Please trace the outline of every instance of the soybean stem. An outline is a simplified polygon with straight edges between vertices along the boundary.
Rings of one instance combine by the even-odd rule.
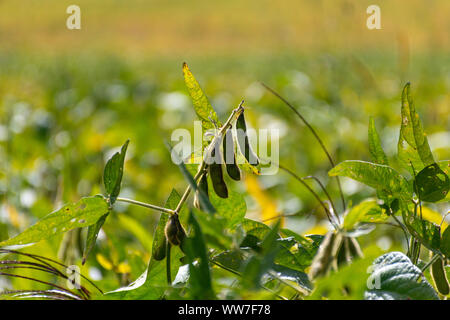
[[[423,272],[431,265],[437,260],[440,258],[441,258],[441,256],[437,254],[435,254],[425,266],[421,268],[422,273]]]
[[[132,204],[137,205],[151,209],[157,210],[158,211],[165,212],[170,214],[174,214],[175,211],[167,208],[161,207],[154,205],[146,203],[131,199],[118,197],[117,199],[116,197],[116,201],[123,202],[131,203]]]

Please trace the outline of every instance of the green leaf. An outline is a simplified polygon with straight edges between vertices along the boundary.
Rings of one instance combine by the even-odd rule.
[[[194,108],[196,113],[198,117],[202,122],[202,128],[203,134],[210,129],[215,129],[215,127],[212,121],[213,121],[220,127],[220,123],[218,119],[217,115],[201,88],[199,84],[189,69],[187,64],[183,62],[183,70],[184,80],[190,96],[193,102]],[[203,147],[207,146],[209,142],[203,141]]]
[[[266,234],[260,245],[260,250],[258,250],[259,254],[251,256],[244,268],[242,276],[242,282],[245,287],[250,288],[258,288],[260,285],[262,277],[265,274],[272,268],[274,264],[274,260],[276,255],[279,250],[279,244],[275,241],[279,238],[278,234],[280,223],[280,219]]]
[[[306,297],[306,299],[317,300],[329,299],[330,300],[362,300],[364,297],[364,293],[367,289],[367,272],[368,268],[372,263],[382,252],[380,248],[375,244],[365,247],[364,254],[364,258],[357,259],[348,265],[341,265],[337,272],[332,272],[329,276],[316,278],[314,282],[314,290],[310,296]]]
[[[127,140],[122,147],[120,152],[115,153],[108,161],[105,166],[104,171],[104,183],[106,191],[110,199],[111,206],[114,203],[120,192],[120,187],[122,179],[123,173],[123,168],[126,152],[130,140]]]
[[[200,226],[206,242],[218,249],[224,250],[229,249],[232,245],[232,240],[231,236],[227,232],[227,220],[219,215],[214,215],[208,214],[194,208],[192,209],[194,212],[197,220]]]
[[[418,217],[414,216],[414,214],[408,211],[404,208],[402,208],[402,213],[404,222],[406,226],[410,233],[420,240],[422,244],[430,250],[439,253],[440,245],[440,227],[437,225],[429,221],[421,219]]]
[[[365,299],[370,300],[438,300],[438,296],[433,288],[427,281],[418,267],[413,264],[407,256],[400,252],[391,252],[382,256],[374,260],[372,267],[373,270],[367,282],[369,284],[371,284],[371,288],[365,292]]]
[[[396,171],[390,167],[385,165],[376,164],[368,162],[355,160],[349,160],[341,163],[329,171],[329,176],[345,176],[365,184],[383,193],[395,198],[399,198],[403,200],[407,200],[411,198],[412,192],[411,187],[407,180]]]
[[[450,227],[447,227],[444,231],[442,235],[441,243],[441,247],[440,249],[443,254],[448,258],[450,259]]]
[[[116,299],[132,299],[130,300],[145,299],[149,300],[156,299],[160,299],[168,287],[166,273],[166,266],[165,259],[160,261],[153,258],[153,252],[163,244],[165,249],[166,240],[165,239],[164,229],[168,218],[168,214],[163,212],[157,225],[153,236],[152,255],[147,270],[135,281],[129,285],[107,293],[107,298]],[[171,271],[173,275],[178,271],[181,265],[180,259],[184,256],[178,247],[172,247],[171,260]],[[165,207],[174,210],[181,198],[175,189],[173,189],[166,202]]]
[[[386,221],[389,217],[382,209],[378,204],[376,200],[366,200],[351,208],[345,216],[343,226],[345,230],[350,231],[355,229],[359,224],[368,223],[377,223]]]
[[[420,200],[430,202],[436,202],[445,198],[449,192],[450,186],[450,180],[447,174],[440,168],[438,164],[434,163],[421,170],[415,178],[414,184],[414,188],[418,193]]]
[[[245,199],[243,194],[238,192],[232,191],[228,191],[228,198],[225,199],[218,196],[213,192],[209,192],[209,197],[211,202],[213,206],[216,210],[217,214],[225,218],[227,222],[225,227],[233,228],[237,225],[242,222],[245,216],[247,209]],[[212,188],[211,184],[208,185]]]
[[[307,274],[301,271],[295,270],[292,269],[285,266],[275,265],[274,264],[273,271],[272,276],[273,276],[279,279],[291,281],[295,283],[308,292],[312,290],[312,285],[309,279]]]
[[[315,253],[306,249],[292,237],[287,238],[277,239],[277,245],[279,246],[279,250],[276,255],[274,262],[277,265],[283,266],[291,269],[304,272],[303,271],[310,266]]]
[[[184,246],[189,265],[190,276],[189,283],[190,288],[189,293],[193,299],[211,299],[215,297],[214,291],[213,291],[206,244],[204,240],[202,231],[198,222],[197,221],[193,212],[191,212],[189,218],[189,223],[192,228],[191,232],[188,238],[186,238]],[[195,261],[198,262],[194,264]]]
[[[375,126],[374,119],[370,116],[368,134],[369,151],[371,155],[373,161],[378,164],[385,165],[389,165],[387,157],[382,148],[381,144],[380,139]]]
[[[240,247],[250,247],[254,249],[259,249],[258,245],[271,230],[268,226],[263,223],[259,222],[249,219],[244,219],[242,226],[246,234],[245,238],[243,240],[240,245]]]
[[[84,265],[90,252],[93,248],[95,244],[100,230],[106,220],[106,219],[109,214],[109,211],[108,213],[99,218],[99,220],[94,224],[89,226],[88,229],[87,235],[86,242],[83,253],[82,264]]]
[[[402,120],[398,145],[398,156],[402,163],[412,174],[416,171],[421,171],[424,167],[435,163],[426,135],[423,130],[420,118],[416,111],[410,92],[410,83],[407,83],[404,88],[402,94],[402,103],[401,114]],[[414,171],[411,165],[411,163],[414,167]]]
[[[225,251],[218,254],[214,256],[211,260],[229,269],[233,270],[237,272],[241,269],[243,263],[244,257],[244,256],[240,250],[234,250],[232,251]]]
[[[60,209],[49,214],[44,217],[36,223],[18,235],[10,239],[4,241],[0,243],[0,247],[14,245],[19,245],[37,242],[68,231],[77,228],[86,227],[96,223],[101,217],[108,213],[109,210],[107,201],[101,196],[83,198],[77,202],[65,205]]]
[[[144,248],[146,252],[150,252],[152,250],[153,242],[152,236],[140,221],[132,217],[128,214],[124,213],[117,213],[117,217],[121,227],[126,230],[127,230],[141,243]]]
[[[437,163],[439,167],[447,176],[448,177],[450,177],[450,160],[441,160],[443,161],[438,161]],[[448,192],[445,198],[439,201],[440,202],[450,202],[450,192]]]

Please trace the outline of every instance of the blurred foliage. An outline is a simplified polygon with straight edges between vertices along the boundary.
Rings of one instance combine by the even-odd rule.
[[[215,7],[209,2],[201,1],[197,12],[190,2],[134,1],[126,7],[118,1],[80,2],[83,16],[82,29],[78,35],[56,25],[65,24],[65,0],[51,6],[48,0],[18,9],[19,3],[6,1],[0,3],[0,32],[2,39],[0,58],[0,241],[8,239],[66,203],[104,192],[102,177],[105,163],[129,138],[121,195],[162,206],[173,189],[183,192],[186,183],[164,144],[175,128],[185,128],[191,131],[195,113],[183,80],[181,64],[186,59],[222,122],[244,98],[247,120],[253,128],[278,128],[280,132],[280,162],[294,170],[299,176],[314,175],[320,178],[334,199],[338,194],[335,182],[328,177],[329,164],[310,133],[284,106],[260,85],[261,81],[274,88],[290,101],[318,131],[337,163],[347,159],[370,160],[367,138],[369,115],[375,119],[382,146],[392,166],[399,167],[395,157],[400,124],[401,90],[406,81],[412,81],[416,110],[420,114],[434,157],[441,160],[450,158],[450,77],[448,23],[449,1],[434,1],[425,7],[417,1],[383,4],[383,31],[371,38],[364,21],[367,2],[333,1],[303,2],[292,10],[294,0],[277,5],[252,1],[241,3],[234,1]],[[81,271],[106,292],[130,284],[146,270],[150,257],[153,233],[159,213],[117,202],[103,227],[91,255]],[[272,225],[283,214],[282,226],[294,230],[300,235],[325,234],[330,226],[314,198],[293,179],[280,171],[276,176],[244,177],[243,182],[227,180],[230,190],[243,196],[247,208],[246,217]],[[335,277],[343,287],[356,270],[361,270],[361,284],[365,287],[366,269],[376,257],[389,249],[406,250],[402,230],[384,224],[358,239],[366,256],[352,267],[346,267]],[[22,250],[81,266],[82,250],[78,244],[81,234],[58,235]],[[273,298],[278,285],[267,281],[267,290],[228,289],[232,279],[226,270],[213,267],[213,286],[219,298]],[[348,203],[357,204],[374,195],[374,191],[344,177],[343,187]],[[43,285],[18,278],[0,279],[0,287],[38,289]],[[441,202],[424,209],[425,218],[436,223],[449,208],[448,202]],[[199,213],[195,221],[207,239],[215,235],[214,225]],[[349,298],[363,298],[363,288],[350,286]],[[184,297],[181,291],[173,288],[168,297]],[[318,284],[327,290],[334,284],[325,279]],[[328,298],[341,297],[336,285]],[[286,286],[280,294],[295,294]],[[307,287],[297,274],[297,285]],[[22,14],[23,23],[17,24],[17,14]],[[62,244],[70,254],[61,255]],[[314,185],[319,195],[324,198],[324,193]],[[255,261],[262,261],[262,256],[254,256]],[[232,239],[239,239],[236,229]],[[23,276],[33,271],[24,270]],[[314,297],[321,298],[319,290]]]

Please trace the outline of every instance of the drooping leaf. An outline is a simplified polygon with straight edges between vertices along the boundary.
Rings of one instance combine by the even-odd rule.
[[[402,92],[402,101],[401,114],[402,120],[398,145],[398,156],[402,163],[411,173],[421,171],[425,166],[429,166],[435,162],[429,146],[426,134],[424,132],[420,118],[415,109],[415,106],[410,93],[410,83],[407,83]],[[411,164],[415,167],[413,171]]]
[[[104,171],[104,185],[107,193],[110,199],[111,206],[115,201],[120,192],[120,188],[123,174],[123,168],[126,152],[130,140],[127,140],[122,147],[120,152],[116,152],[108,161],[105,166]]]
[[[84,265],[90,252],[93,248],[96,242],[99,233],[101,228],[106,220],[106,219],[109,214],[110,213],[108,213],[99,218],[99,220],[94,224],[89,226],[88,229],[86,241],[83,253],[82,264]]]
[[[420,200],[430,202],[436,202],[445,198],[450,190],[450,180],[448,176],[444,171],[440,169],[439,164],[434,163],[422,169],[416,176],[414,183],[414,189],[418,194]]]
[[[14,245],[18,245],[37,242],[51,237],[58,234],[77,228],[86,227],[96,223],[101,217],[108,213],[109,210],[107,201],[101,196],[95,196],[93,197],[87,197],[83,198],[77,202],[68,204],[62,207],[62,208],[47,215],[30,227],[18,235],[10,239],[4,241],[0,243],[0,247]]]
[[[373,161],[378,164],[385,165],[389,165],[387,157],[382,148],[380,139],[375,126],[374,119],[370,116],[368,133],[369,151],[370,153]]]
[[[370,288],[365,293],[365,299],[370,300],[437,300],[438,296],[433,288],[424,277],[420,269],[412,263],[407,256],[400,252],[391,252],[378,258],[373,262],[372,269],[373,270],[367,283],[370,284]]]
[[[378,204],[376,200],[366,200],[351,208],[345,216],[343,226],[345,230],[350,231],[356,228],[358,224],[371,223],[377,223],[386,221],[389,217]]]
[[[350,160],[342,162],[329,171],[329,176],[346,176],[362,183],[392,197],[406,200],[410,199],[412,191],[410,185],[406,179],[389,166],[362,161]]]
[[[188,238],[186,238],[184,247],[189,264],[190,277],[188,282],[190,288],[189,293],[193,299],[211,299],[215,297],[212,285],[207,249],[200,226],[197,221],[192,211],[189,217],[189,222],[192,229],[191,233]]]

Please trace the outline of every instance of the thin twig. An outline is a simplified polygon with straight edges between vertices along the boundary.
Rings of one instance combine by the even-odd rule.
[[[274,90],[263,83],[261,83],[267,90],[282,101],[287,106],[298,116],[311,132],[319,143],[322,149],[326,155],[332,167],[335,167],[335,164],[330,154],[325,146],[323,142],[314,129],[309,123],[297,110],[297,109],[278,93]],[[346,208],[345,199],[343,193],[339,177],[335,176],[338,186],[342,203],[343,209],[345,212]]]
[[[316,199],[324,209],[328,219],[335,229],[338,230],[339,226],[336,224],[332,218],[332,215],[329,209],[325,205],[318,195],[304,180],[289,169],[279,164],[279,168],[283,170],[289,174],[302,184]]]
[[[425,266],[421,268],[422,273],[431,265],[440,258],[441,258],[441,256],[437,254],[435,254]]]
[[[176,211],[167,208],[161,207],[154,205],[146,203],[131,199],[118,197],[116,200],[117,201],[130,203],[136,205],[159,211],[171,214],[172,214]]]

